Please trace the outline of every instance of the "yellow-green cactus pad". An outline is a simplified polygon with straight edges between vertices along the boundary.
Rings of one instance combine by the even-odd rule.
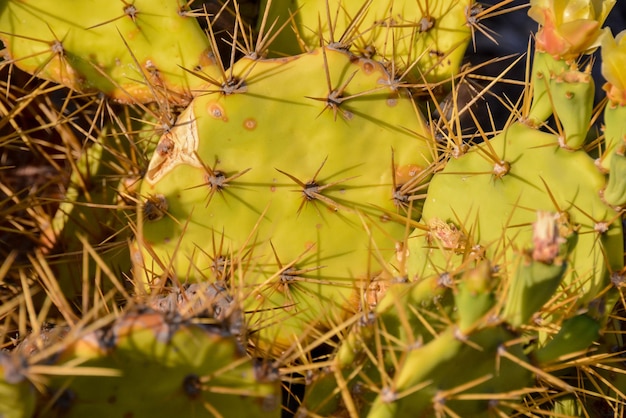
[[[175,128],[161,138],[140,192],[145,200],[142,249],[146,269],[156,274],[173,274],[181,281],[227,279],[245,301],[251,326],[261,337],[263,349],[282,350],[305,335],[336,324],[359,303],[359,290],[382,268],[379,260],[387,260],[405,236],[408,219],[419,217],[418,205],[410,201],[434,156],[434,146],[421,115],[405,92],[389,85],[390,76],[381,65],[367,59],[360,59],[342,51],[327,48],[291,58],[257,61],[245,58],[234,65],[231,80],[218,87],[207,86],[207,93],[196,98],[179,119]]]
[[[287,24],[269,47],[274,54],[294,54],[315,48],[321,44],[336,45],[349,48],[355,53],[392,63],[397,73],[409,72],[414,80],[434,82],[444,81],[457,73],[467,46],[471,38],[471,19],[473,0],[452,1],[448,0],[375,0],[366,2],[358,0],[274,0],[264,2],[263,8],[267,9],[267,25],[273,24],[277,27]]]
[[[202,80],[184,70],[217,72],[212,56],[209,40],[194,17],[186,16],[183,8],[185,1],[169,0],[136,0],[131,2],[100,0],[86,0],[82,1],[62,0],[25,1],[9,0],[0,9],[0,38],[6,45],[11,60],[20,68],[36,76],[51,80],[80,91],[100,91],[124,103],[144,102],[165,100],[182,104],[190,100],[194,87],[200,84]]]
[[[564,261],[566,267],[562,284],[577,304],[585,304],[596,298],[609,283],[609,273],[620,271],[623,265],[622,227],[618,214],[601,200],[599,192],[604,188],[605,178],[595,166],[593,159],[582,151],[569,151],[558,147],[556,135],[542,132],[522,124],[514,124],[488,142],[475,146],[471,151],[459,158],[450,160],[443,171],[431,181],[427,198],[424,205],[422,222],[429,232],[416,231],[410,242],[409,270],[411,278],[418,279],[456,270],[465,263],[485,257],[501,268],[503,277],[514,272],[514,253],[531,249],[537,238],[533,236],[533,227],[538,211],[552,212],[557,216],[558,240],[568,242],[569,249]]]

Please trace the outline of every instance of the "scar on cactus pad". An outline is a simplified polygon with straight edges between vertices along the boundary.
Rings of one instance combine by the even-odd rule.
[[[167,210],[163,217],[143,225],[142,254],[145,268],[155,276],[146,278],[148,286],[156,290],[168,275],[179,280],[212,280],[216,258],[225,258],[238,267],[229,278],[231,286],[245,299],[250,322],[257,331],[262,349],[281,350],[291,346],[298,336],[331,326],[359,307],[359,293],[406,236],[407,220],[419,218],[419,205],[411,200],[427,177],[427,168],[436,154],[423,118],[404,89],[390,87],[391,76],[376,62],[330,48],[323,48],[295,57],[266,60],[241,59],[230,71],[243,87],[229,95],[212,86],[194,100],[171,132],[163,136],[149,167],[141,192],[150,209],[158,199]],[[220,243],[218,248],[210,248],[210,242]],[[151,208],[145,217],[152,218]]]

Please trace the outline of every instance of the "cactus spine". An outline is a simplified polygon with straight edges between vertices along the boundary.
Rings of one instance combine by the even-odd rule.
[[[581,416],[608,409],[620,416],[626,390],[622,361],[624,252],[622,218],[625,195],[623,34],[614,38],[602,26],[615,0],[530,0],[529,15],[539,23],[525,102],[501,131],[463,130],[460,113],[471,114],[471,105],[437,103],[443,90],[458,98],[458,87],[473,71],[461,69],[462,57],[480,20],[504,5],[484,9],[474,1],[420,0],[226,2],[222,5],[172,0],[80,3],[8,0],[0,4],[0,32],[8,58],[0,64],[7,93],[0,97],[0,145],[25,149],[72,149],[49,157],[52,166],[62,158],[70,174],[55,216],[39,216],[43,199],[0,185],[7,202],[19,203],[0,224],[34,228],[33,249],[24,256],[11,249],[0,266],[0,340],[9,353],[0,352],[0,415],[12,416],[278,416],[509,416],[514,415]],[[593,126],[601,117],[587,55],[599,47],[608,101],[603,113],[604,136],[597,135]],[[261,6],[258,22],[246,22],[241,12],[252,4]],[[61,137],[60,145],[45,142],[50,129]],[[218,27],[221,19],[232,20],[229,30],[220,33]],[[62,13],[71,6],[78,22],[70,22]],[[32,122],[25,109],[40,109]]]
[[[382,267],[369,261],[375,251],[383,260],[391,256],[406,232],[405,219],[418,218],[418,207],[410,202],[436,152],[424,120],[405,90],[386,85],[391,77],[380,64],[331,48],[322,48],[296,57],[259,61],[244,57],[230,70],[229,79],[218,83],[223,87],[207,86],[207,93],[197,97],[181,116],[176,127],[161,138],[140,193],[147,201],[161,195],[167,203],[167,214],[144,224],[143,251],[144,264],[158,277],[162,274],[174,275],[179,280],[228,280],[234,294],[242,297],[251,322],[258,327],[259,349],[279,352],[288,348],[304,334],[330,328],[356,310],[359,292]],[[286,116],[279,125],[273,121],[278,114]],[[229,271],[221,271],[215,264],[222,261]],[[162,282],[148,280],[151,287],[163,286]],[[277,87],[277,82],[289,87],[284,91]]]

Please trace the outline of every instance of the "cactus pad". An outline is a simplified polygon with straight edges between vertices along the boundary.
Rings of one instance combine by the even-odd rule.
[[[623,251],[621,225],[618,214],[600,199],[599,192],[604,186],[605,180],[590,157],[582,151],[567,151],[558,146],[556,136],[542,132],[522,124],[514,124],[502,133],[475,148],[458,159],[450,160],[441,174],[431,182],[423,213],[423,222],[430,228],[428,233],[417,232],[411,241],[410,277],[421,278],[453,271],[465,261],[485,256],[504,268],[514,259],[513,252],[529,249],[533,239],[533,226],[537,211],[550,211],[559,214],[559,234],[570,246],[563,286],[577,295],[577,304],[585,305],[595,299],[609,283],[609,273],[621,270],[623,263]],[[440,223],[444,225],[441,229],[433,226]]]
[[[136,0],[132,2],[91,0],[78,2],[57,0],[32,2],[8,1],[0,9],[0,37],[8,48],[9,56],[18,67],[34,75],[54,81],[80,91],[101,91],[121,102],[127,103],[157,101],[184,103],[190,101],[192,89],[202,81],[184,70],[206,70],[210,73],[217,69],[212,57],[210,43],[194,17],[186,16],[185,9],[180,7],[183,2],[164,0],[154,1]],[[164,33],[176,33],[178,36],[163,36]]]
[[[109,329],[91,332],[73,341],[68,338],[65,348],[58,353],[55,359],[55,366],[64,372],[51,377],[48,386],[50,397],[47,416],[82,417],[86,416],[105,417],[119,416],[148,417],[160,415],[206,417],[225,416],[280,417],[280,389],[279,382],[263,372],[262,367],[248,358],[234,336],[225,335],[219,330],[187,323],[178,318],[150,311],[127,313],[116,320]],[[104,377],[80,372],[87,368],[115,371]]]
[[[419,82],[440,82],[448,79],[457,73],[471,35],[470,23],[473,0],[452,1],[444,0],[423,0],[417,1],[377,0],[365,2],[352,0],[344,1],[313,1],[301,0],[295,1],[263,1],[267,14],[267,22],[277,25],[288,23],[278,34],[269,49],[277,54],[294,54],[315,48],[321,44],[350,48],[354,53],[390,63],[396,72],[412,74],[410,78]]]
[[[405,234],[407,220],[420,215],[410,196],[419,192],[418,181],[423,180],[434,151],[422,117],[404,91],[389,86],[389,74],[378,63],[329,48],[290,58],[261,61],[241,59],[232,70],[231,80],[197,97],[179,119],[176,127],[162,138],[149,167],[141,192],[145,200],[144,255],[146,268],[157,274],[175,274],[179,281],[228,278],[237,295],[245,296],[248,311],[267,344],[285,348],[320,320],[327,327],[340,320],[358,304],[358,290],[381,269],[379,261],[390,256]]]

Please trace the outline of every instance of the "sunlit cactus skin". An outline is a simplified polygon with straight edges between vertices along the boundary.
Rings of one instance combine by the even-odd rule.
[[[385,62],[399,74],[405,75],[409,80],[435,83],[447,81],[458,72],[466,48],[471,38],[471,24],[474,2],[470,0],[455,1],[439,0],[401,1],[396,0],[344,1],[273,0],[262,2],[262,12],[267,9],[267,22],[284,27],[270,46],[270,52],[280,55],[292,55],[315,48],[322,44],[348,48],[356,54],[370,57]]]
[[[23,90],[53,102],[65,93],[58,121],[84,136],[77,149],[54,155],[68,165],[69,180],[55,217],[35,234],[37,255],[0,261],[0,342],[8,352],[0,352],[0,418],[205,416],[210,417],[466,417],[624,415],[626,387],[624,325],[624,208],[626,204],[626,36],[601,28],[615,0],[529,0],[529,14],[540,26],[532,41],[526,82],[480,75],[485,67],[460,66],[472,35],[505,41],[478,22],[511,6],[505,1],[487,9],[472,0],[277,0],[216,3],[167,0],[57,2],[8,0],[0,4],[0,37],[5,43],[8,68],[42,78],[41,89]],[[505,125],[480,123],[483,99],[459,100],[458,83],[474,86],[478,96],[490,96],[495,85],[508,82],[525,88],[523,97],[498,97],[511,113]],[[6,110],[0,93],[0,144],[25,148],[43,139],[20,127],[5,138],[2,129],[16,124],[19,108]],[[595,105],[591,54],[599,48],[607,104]],[[74,124],[75,93],[99,109]],[[229,48],[223,62],[213,61],[216,38]],[[217,14],[235,23],[218,34]],[[242,14],[253,16],[260,4],[259,22],[248,27]],[[5,305],[5,291],[20,288],[24,289]],[[451,99],[438,104],[441,88],[451,90]],[[47,343],[38,344],[48,329],[59,331]],[[195,17],[202,16],[210,28],[202,30]],[[77,20],[65,19],[69,6]]]
[[[262,61],[241,59],[232,70],[232,93],[210,85],[181,116],[176,127],[161,138],[140,192],[151,209],[162,195],[164,211],[157,217],[144,210],[143,256],[145,268],[157,274],[174,274],[182,281],[221,279],[215,261],[226,258],[228,279],[236,294],[245,297],[245,306],[259,330],[265,349],[283,350],[304,334],[315,330],[317,321],[323,329],[347,316],[358,304],[358,292],[382,267],[375,259],[383,260],[394,253],[406,234],[406,220],[419,217],[418,205],[410,203],[411,194],[416,193],[436,152],[422,116],[405,91],[386,86],[390,76],[381,65],[329,47],[295,57]]]
[[[90,0],[81,2],[67,1],[41,1],[35,2],[7,1],[0,11],[0,37],[7,47],[10,58],[18,67],[39,77],[45,78],[83,92],[100,91],[123,103],[130,103],[158,101],[173,103],[187,103],[190,99],[194,88],[202,81],[185,70],[193,71],[206,70],[209,74],[217,69],[212,56],[209,40],[183,2],[137,0],[132,2]]]
[[[563,215],[563,228],[573,228],[572,233],[576,235],[575,245],[567,259],[569,265],[566,282],[582,291],[578,304],[590,303],[608,283],[609,271],[621,271],[623,249],[621,239],[621,225],[618,214],[601,200],[599,194],[605,183],[604,177],[595,166],[593,160],[583,152],[571,152],[560,148],[554,135],[542,132],[521,124],[515,124],[485,144],[480,144],[459,159],[450,160],[443,172],[453,174],[437,176],[431,181],[423,213],[423,222],[431,228],[428,234],[417,232],[409,263],[410,277],[426,277],[437,272],[453,270],[476,248],[484,251],[489,259],[497,255],[504,256],[505,251],[510,255],[502,260],[511,259],[513,248],[505,243],[512,241],[522,243],[531,241],[532,225],[537,210],[557,212]],[[441,235],[431,224],[434,219],[453,224],[458,239],[445,241],[434,239]],[[461,187],[469,192],[460,196],[454,191]],[[507,171],[499,174],[494,170],[506,166]],[[459,201],[450,200],[456,193]],[[562,173],[573,173],[569,177]]]

